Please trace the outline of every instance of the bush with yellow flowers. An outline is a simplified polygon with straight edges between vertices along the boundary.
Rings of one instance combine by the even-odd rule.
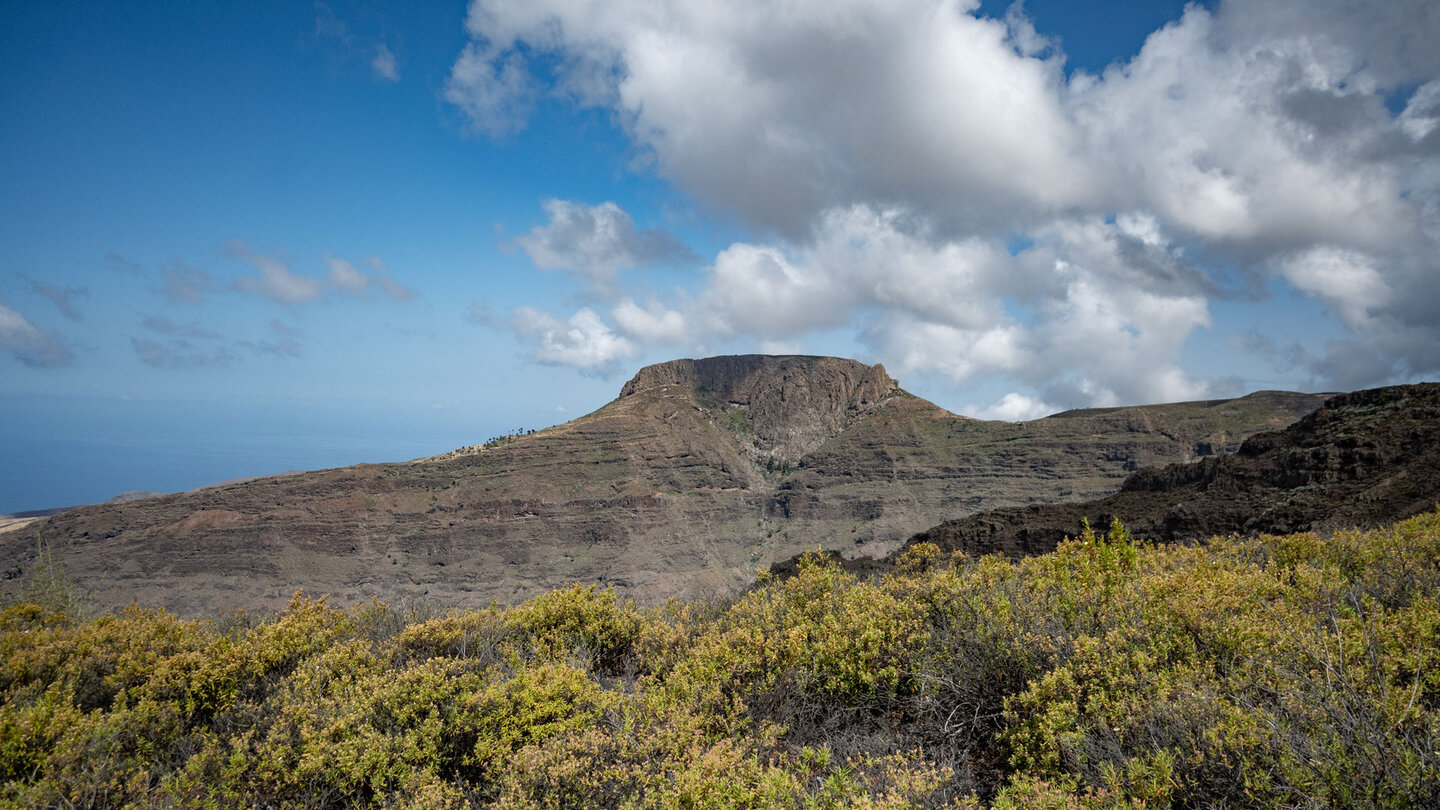
[[[192,620],[136,607],[93,618],[57,573],[0,611],[0,807],[93,807],[900,808],[915,807],[1080,808],[1201,806],[1418,808],[1440,806],[1440,512],[1374,531],[1215,540],[1195,546],[1156,546],[1133,539],[1118,520],[1099,532],[1086,525],[1052,554],[1021,560],[946,556],[933,546],[915,546],[884,576],[860,579],[815,554],[788,580],[765,578],[736,598],[639,607],[608,590],[574,584],[515,606],[469,611],[374,601],[342,610],[301,594],[275,615]]]

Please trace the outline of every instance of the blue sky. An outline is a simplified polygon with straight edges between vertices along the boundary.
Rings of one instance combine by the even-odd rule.
[[[1266,388],[1334,390],[1434,378],[1440,367],[1440,250],[1440,10],[1420,0],[1363,5],[1327,0],[1228,3],[886,0],[759,2],[336,3],[7,3],[0,7],[0,449],[0,512],[98,500],[131,489],[177,490],[241,475],[416,457],[575,417],[602,405],[641,364],[678,357],[755,351],[836,354],[884,364],[909,389],[959,413],[1023,419],[1069,407],[1229,396]]]

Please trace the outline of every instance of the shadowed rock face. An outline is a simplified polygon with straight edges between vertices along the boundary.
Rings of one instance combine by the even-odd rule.
[[[820,544],[851,557],[879,557],[940,520],[998,506],[1087,499],[1113,492],[1136,467],[1235,450],[1244,436],[1284,426],[1320,404],[1312,395],[1265,392],[1234,400],[1074,412],[1025,423],[986,422],[960,417],[902,391],[882,368],[836,358],[743,356],[676,361],[642,369],[615,400],[589,415],[541,431],[414,462],[357,466],[230,483],[185,493],[77,509],[0,534],[0,570],[22,575],[0,583],[12,590],[34,566],[37,542],[47,543],[55,560],[102,606],[158,605],[183,614],[283,606],[297,589],[330,594],[336,603],[417,597],[464,607],[515,602],[571,581],[603,583],[645,602],[730,591],[751,581],[756,569]]]
[[[1126,480],[1119,492],[1092,502],[992,510],[940,524],[906,543],[933,542],[943,549],[978,554],[998,552],[1016,556],[1050,552],[1064,537],[1077,535],[1083,519],[1100,528],[1118,516],[1135,536],[1162,541],[1202,540],[1215,535],[1306,532],[1382,526],[1438,507],[1440,497],[1440,384],[1429,383],[1369,390],[1331,397],[1322,407],[1284,430],[1253,435],[1234,454],[1140,470]]]
[[[851,360],[836,358],[750,355],[677,360],[645,367],[621,389],[621,398],[667,385],[679,386],[714,396],[719,402],[741,408],[760,447],[793,464],[840,433],[900,388],[881,365],[867,366]]]

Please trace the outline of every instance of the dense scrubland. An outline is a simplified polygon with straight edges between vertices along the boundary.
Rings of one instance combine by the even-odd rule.
[[[1025,559],[944,557],[932,545],[911,549],[894,573],[860,580],[816,556],[789,579],[765,578],[738,598],[640,609],[607,591],[572,585],[513,607],[461,612],[376,602],[342,611],[304,595],[273,616],[231,614],[200,622],[139,608],[90,618],[61,579],[43,571],[0,618],[0,799],[6,806],[493,807],[1436,807],[1440,793],[1440,513],[1372,532],[1212,540],[1198,547],[1154,546],[1130,538],[1122,525],[1081,533],[1049,555]]]

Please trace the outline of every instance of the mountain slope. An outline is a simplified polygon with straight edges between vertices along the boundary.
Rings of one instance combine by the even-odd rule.
[[[1000,509],[945,522],[913,538],[909,543],[932,542],[947,550],[1018,555],[1049,552],[1064,536],[1075,536],[1084,518],[1101,528],[1117,515],[1136,536],[1163,541],[1201,540],[1218,534],[1277,534],[1380,526],[1436,508],[1440,497],[1440,383],[1374,389],[1331,397],[1321,408],[1283,430],[1253,435],[1232,455],[1141,470],[1128,478],[1119,492],[1093,502]]]
[[[516,601],[569,581],[604,582],[644,600],[726,591],[750,580],[755,569],[817,544],[859,555],[880,556],[927,526],[984,508],[1099,496],[1116,490],[1127,473],[1142,464],[1181,460],[1233,448],[1247,434],[1288,424],[1320,403],[1311,395],[1266,393],[1235,400],[1070,413],[1026,423],[983,422],[960,417],[902,391],[882,368],[834,358],[749,356],[674,361],[642,369],[613,402],[582,418],[544,430],[415,462],[359,466],[266,478],[126,503],[84,507],[0,535],[0,568],[15,576],[33,568],[39,542],[103,608],[136,601],[184,613],[283,606],[296,589],[332,594],[337,602],[418,596],[463,606]]]

